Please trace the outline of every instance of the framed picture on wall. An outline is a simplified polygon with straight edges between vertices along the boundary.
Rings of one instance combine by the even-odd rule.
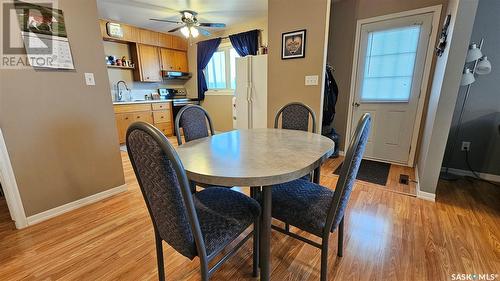
[[[306,29],[296,31],[284,33],[282,35],[282,59],[286,59],[305,58]]]

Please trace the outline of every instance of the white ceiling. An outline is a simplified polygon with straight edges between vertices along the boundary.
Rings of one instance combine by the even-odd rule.
[[[178,26],[177,24],[151,21],[148,18],[155,18],[180,21],[180,16],[179,11],[184,10],[192,10],[198,12],[198,18],[200,22],[210,22],[225,23],[228,29],[233,25],[267,17],[268,0],[97,0],[98,9],[100,18],[113,20],[148,29],[165,32]],[[213,31],[221,29],[206,28]]]

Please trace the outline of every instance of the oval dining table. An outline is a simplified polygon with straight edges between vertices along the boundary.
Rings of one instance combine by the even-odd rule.
[[[189,179],[197,183],[211,185],[232,187],[233,186],[249,186],[253,188],[262,188],[261,196],[262,220],[260,231],[260,252],[259,263],[261,280],[270,280],[270,252],[272,185],[288,182],[304,176],[314,171],[314,182],[319,183],[321,163],[333,154],[335,142],[321,135],[302,131],[278,129],[255,129],[235,130],[188,142],[178,147],[177,151]]]

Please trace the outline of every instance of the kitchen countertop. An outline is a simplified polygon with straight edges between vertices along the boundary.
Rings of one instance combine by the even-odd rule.
[[[114,100],[113,105],[120,105],[137,104],[154,103],[168,102],[172,102],[174,100],[170,99],[163,99],[161,100],[145,100],[127,101],[121,101],[117,102],[115,101]]]

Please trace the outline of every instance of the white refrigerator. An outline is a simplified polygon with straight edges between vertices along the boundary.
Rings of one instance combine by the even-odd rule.
[[[248,56],[240,58],[236,58],[236,81],[235,96],[233,99],[233,129],[267,128],[267,55],[258,55],[256,56]]]

